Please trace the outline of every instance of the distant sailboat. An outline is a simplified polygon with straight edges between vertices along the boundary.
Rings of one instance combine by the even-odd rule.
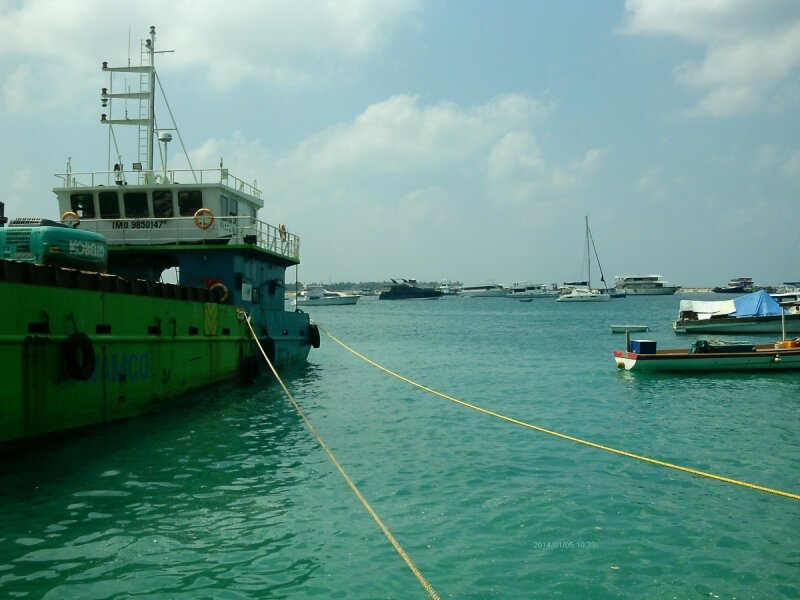
[[[586,229],[587,279],[584,286],[581,285],[571,288],[569,292],[562,295],[557,298],[556,302],[608,302],[611,298],[611,294],[596,290],[592,289],[591,284],[591,249],[594,245],[589,226],[588,220],[588,216],[585,217]],[[601,276],[601,280],[605,287],[605,280],[600,266]],[[609,290],[606,285],[606,292]],[[597,256],[596,249],[594,254]]]

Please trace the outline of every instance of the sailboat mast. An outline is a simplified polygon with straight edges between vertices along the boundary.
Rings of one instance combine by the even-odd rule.
[[[591,263],[590,246],[588,216],[589,215],[585,216],[586,234],[587,261],[587,286],[590,291],[591,289]]]

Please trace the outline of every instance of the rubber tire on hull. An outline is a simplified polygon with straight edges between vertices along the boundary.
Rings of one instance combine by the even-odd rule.
[[[246,384],[252,384],[257,380],[260,374],[262,365],[264,361],[258,348],[255,344],[251,344],[251,354],[242,356],[240,362],[240,377],[242,382]]]
[[[66,368],[68,373],[72,379],[79,381],[86,381],[93,375],[96,364],[96,354],[92,343],[89,337],[84,333],[79,332],[69,335],[64,343],[63,349]]]
[[[317,325],[312,323],[310,326],[310,338],[312,347],[316,349],[320,348],[320,334],[319,329]]]

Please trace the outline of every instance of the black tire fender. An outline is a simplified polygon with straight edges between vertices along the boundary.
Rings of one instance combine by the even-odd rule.
[[[63,349],[66,368],[68,373],[72,379],[79,381],[86,381],[93,375],[96,365],[96,355],[94,347],[88,335],[80,332],[77,332],[69,335],[64,343]]]
[[[311,322],[309,329],[310,340],[312,347],[316,349],[320,347],[320,342],[321,342],[319,329],[317,325]]]

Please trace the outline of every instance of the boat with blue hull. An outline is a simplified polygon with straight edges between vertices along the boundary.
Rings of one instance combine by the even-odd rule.
[[[305,361],[311,347],[319,346],[319,331],[305,312],[284,310],[285,269],[299,264],[299,237],[284,226],[261,222],[257,213],[264,205],[259,188],[232,175],[221,163],[217,169],[170,169],[165,156],[172,134],[155,128],[155,27],[142,45],[142,66],[111,67],[104,62],[101,70],[109,75],[109,86],[100,93],[105,112],[99,120],[114,132],[108,139],[120,140],[122,125],[138,127],[138,160],[130,165],[116,164],[113,169],[78,173],[69,164],[55,188],[61,222],[15,218],[0,234],[0,295],[5,314],[15,316],[3,322],[0,356],[5,376],[0,398],[0,448],[44,435],[138,415],[171,404],[175,399],[194,390],[236,378],[253,381],[263,363],[254,335],[278,369]],[[161,169],[153,165],[157,137],[163,147]],[[128,103],[141,102],[138,119],[128,118]],[[175,270],[176,283],[164,282],[163,273]],[[128,76],[137,80],[140,90],[132,93]],[[119,119],[112,111],[119,102]]]

